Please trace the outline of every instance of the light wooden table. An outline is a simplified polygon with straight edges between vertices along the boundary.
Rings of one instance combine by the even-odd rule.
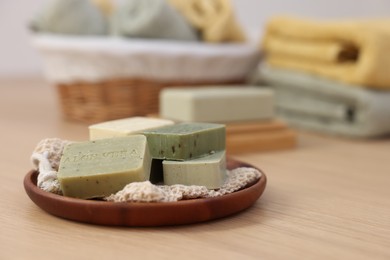
[[[27,196],[22,185],[23,177],[31,167],[30,154],[38,141],[47,137],[57,137],[73,140],[86,140],[88,134],[86,125],[64,122],[58,110],[55,90],[41,81],[27,80],[0,80],[0,159],[1,194],[0,235],[0,259],[75,259],[76,255],[83,259],[368,259],[390,259],[390,139],[367,141],[350,140],[300,133],[299,147],[294,150],[242,155],[237,158],[257,166],[264,170],[268,178],[267,190],[252,208],[237,215],[219,220],[201,224],[173,227],[151,228],[123,228],[88,225],[65,220],[50,215],[38,208]]]

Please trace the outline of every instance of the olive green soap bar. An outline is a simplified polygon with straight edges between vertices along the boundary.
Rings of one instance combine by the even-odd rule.
[[[163,166],[164,184],[169,185],[179,184],[186,185],[196,185],[205,186],[209,189],[216,189],[220,188],[223,184],[226,178],[226,160],[225,151],[221,151],[210,155],[192,160],[184,161],[169,161],[167,160],[163,161]]]
[[[128,183],[149,180],[151,164],[151,158],[146,137],[142,135],[132,135],[134,136],[121,137],[69,144],[65,147],[63,155],[61,159],[58,173],[58,177],[64,196],[86,199],[91,198],[96,198],[108,196],[124,188]]]
[[[141,133],[147,136],[149,148],[153,158],[158,159],[181,160],[187,160],[196,158],[217,151],[221,151],[225,149],[225,125],[221,124],[203,123],[181,123],[144,131]]]

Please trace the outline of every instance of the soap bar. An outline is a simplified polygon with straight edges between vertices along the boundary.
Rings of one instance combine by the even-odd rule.
[[[89,132],[90,140],[94,140],[122,136],[127,136],[145,130],[174,124],[174,122],[170,120],[152,118],[142,117],[131,117],[133,118],[120,119],[96,124],[89,126]]]
[[[226,176],[226,160],[225,151],[220,151],[210,155],[192,160],[182,161],[172,161],[164,160],[163,164],[164,184],[169,185],[177,184],[190,185],[196,185],[205,186],[209,189],[215,189],[220,188],[223,184],[225,180]]]
[[[210,153],[214,151],[220,151],[225,149],[225,125],[221,124],[203,123],[181,123],[177,124],[154,129],[144,131],[141,133],[147,136],[149,148],[153,158],[158,159],[183,160],[193,159]]]
[[[151,164],[151,160],[146,137],[142,135],[133,135],[133,136],[113,138],[107,139],[69,144],[65,147],[63,155],[61,159],[58,174],[58,178],[64,195],[66,196],[85,199],[102,197],[110,195],[117,192],[129,183],[133,182],[149,180]]]
[[[198,122],[226,122],[250,120],[258,120],[269,119],[274,116],[274,95],[272,90],[268,89],[263,89],[256,87],[243,87],[213,87],[191,88],[172,88],[164,89],[160,94],[160,115],[165,118],[181,121]]]

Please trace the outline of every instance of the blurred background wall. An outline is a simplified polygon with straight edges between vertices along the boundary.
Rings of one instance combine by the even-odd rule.
[[[277,14],[286,14],[299,15],[308,17],[331,18],[364,17],[381,17],[390,16],[390,0],[282,0],[232,0],[236,10],[237,17],[246,31],[252,38],[257,40],[261,37],[263,25],[270,16]],[[0,0],[0,77],[5,77],[28,76],[39,75],[41,71],[41,62],[38,54],[31,45],[30,41],[31,37],[27,29],[27,24],[30,18],[47,0],[36,0],[32,1],[20,0]]]

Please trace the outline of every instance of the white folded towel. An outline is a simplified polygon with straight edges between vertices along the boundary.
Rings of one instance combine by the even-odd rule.
[[[384,91],[362,88],[358,88],[304,73],[289,71],[290,70],[277,69],[265,66],[261,66],[259,70],[258,80],[261,84],[270,86],[275,89],[277,113],[281,116],[289,123],[295,126],[318,131],[355,137],[375,137],[390,134],[390,91]]]

